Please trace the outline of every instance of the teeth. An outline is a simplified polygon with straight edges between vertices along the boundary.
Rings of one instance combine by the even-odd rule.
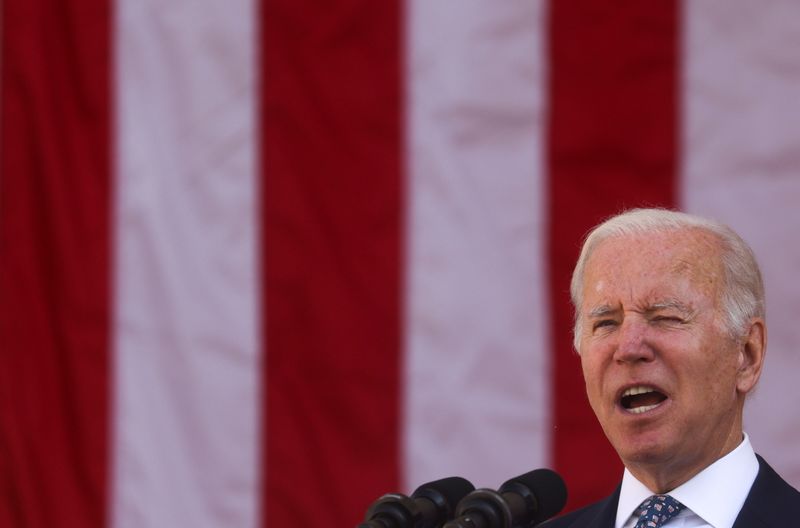
[[[630,396],[647,393],[656,391],[653,387],[643,386],[635,386],[637,387],[632,387],[628,389],[623,393],[622,397]]]
[[[653,404],[655,405],[650,405],[638,407],[627,409],[629,413],[630,412],[636,414],[643,413],[655,408],[661,404]]]

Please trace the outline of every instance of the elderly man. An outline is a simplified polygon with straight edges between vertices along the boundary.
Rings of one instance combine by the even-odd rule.
[[[547,527],[661,527],[739,527],[800,526],[800,493],[785,482],[754,451],[742,427],[743,403],[758,381],[764,361],[766,338],[763,284],[754,255],[745,242],[727,226],[694,216],[660,209],[638,209],[614,217],[595,228],[586,239],[573,275],[571,293],[576,312],[575,345],[581,360],[589,401],[606,435],[626,467],[621,484],[610,498],[549,522]]]

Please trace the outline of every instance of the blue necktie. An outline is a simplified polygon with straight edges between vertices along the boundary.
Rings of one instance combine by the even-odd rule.
[[[633,528],[658,528],[662,526],[681,511],[685,507],[680,502],[668,495],[653,495],[641,503],[636,511],[639,513],[639,519]]]

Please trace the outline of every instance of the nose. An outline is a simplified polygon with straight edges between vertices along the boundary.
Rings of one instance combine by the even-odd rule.
[[[614,355],[615,361],[622,363],[646,362],[654,360],[654,352],[647,338],[648,328],[646,321],[641,321],[631,317],[626,317],[623,321],[617,334],[618,340]]]

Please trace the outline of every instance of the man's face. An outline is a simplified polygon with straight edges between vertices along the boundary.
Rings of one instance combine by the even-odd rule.
[[[585,270],[580,318],[579,348],[589,401],[611,443],[629,469],[655,467],[669,475],[691,476],[735,447],[741,441],[741,411],[744,395],[751,387],[741,374],[744,361],[741,345],[730,338],[723,324],[719,299],[724,280],[715,239],[700,230],[681,230],[672,232],[612,238],[603,241],[589,258]]]

